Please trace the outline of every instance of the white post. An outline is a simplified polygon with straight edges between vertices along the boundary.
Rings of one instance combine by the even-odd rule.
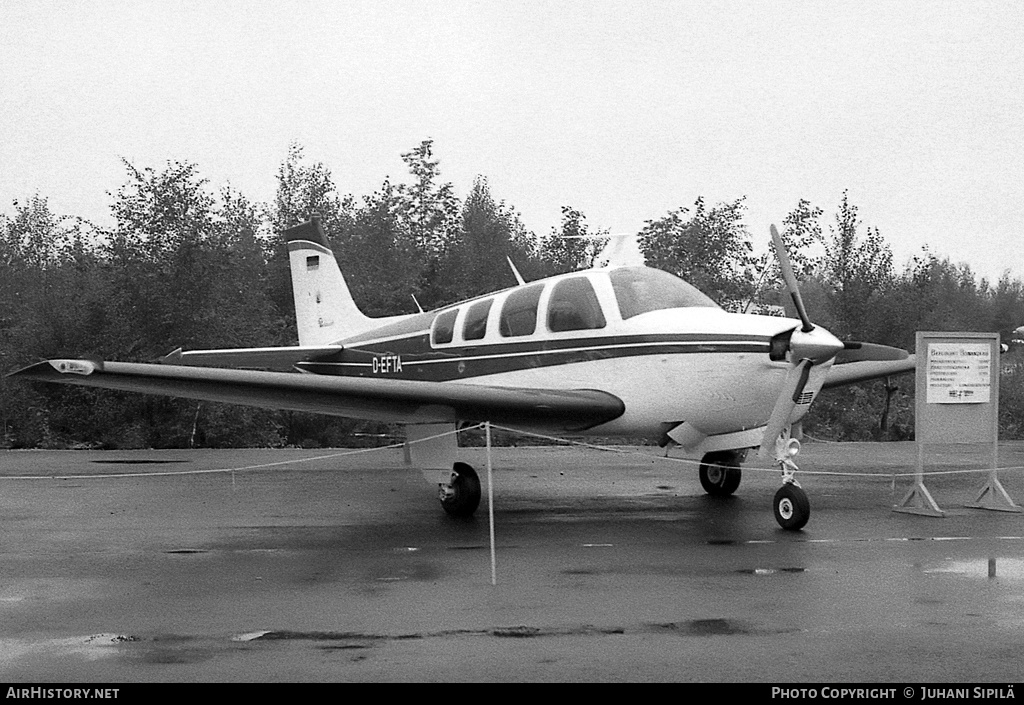
[[[493,490],[492,458],[491,449],[491,426],[489,421],[485,424],[488,489],[489,524],[490,540],[491,576],[492,585],[496,585],[496,562],[495,539],[494,509]]]

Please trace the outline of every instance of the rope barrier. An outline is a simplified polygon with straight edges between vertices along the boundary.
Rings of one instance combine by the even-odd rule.
[[[410,441],[371,448],[354,449],[313,457],[292,459],[260,464],[216,469],[169,471],[90,474],[44,475],[0,476],[0,480],[74,480],[97,479],[178,476],[233,473],[259,470],[286,465],[299,464],[401,448],[408,444],[420,443],[484,427],[483,423]]]
[[[523,435],[604,452],[609,452],[640,457],[654,461],[662,460],[681,464],[700,465],[702,461],[683,458],[674,458],[670,456],[659,456],[628,449],[597,445],[580,441],[560,438],[539,433],[519,430],[492,424],[493,428],[514,432]],[[890,479],[894,477],[914,477],[917,472],[893,473],[875,473],[828,471],[798,470],[799,474],[807,476],[816,475],[827,476]],[[937,471],[929,471],[927,475],[944,475],[986,473],[992,472],[990,468]],[[773,467],[743,466],[743,471],[751,471],[779,473],[779,468]],[[998,467],[1000,471],[1024,470],[1024,466]]]
[[[300,458],[243,466],[197,470],[88,474],[0,476],[0,480],[74,480],[202,475],[247,472],[289,465],[294,465],[395,449],[469,431],[486,428],[485,422],[441,433],[419,439],[370,448],[353,449],[306,458]],[[596,451],[646,459],[655,462],[662,461],[695,467],[700,465],[702,461],[686,458],[677,458],[666,455],[655,455],[637,450],[613,446],[604,446],[577,440],[564,438],[492,424],[491,428],[526,436]],[[798,473],[805,476],[853,477],[875,479],[889,479],[916,476],[916,471],[883,473],[877,472],[849,472],[800,469]],[[925,475],[934,476],[986,473],[991,472],[989,467],[975,469],[941,470],[929,471]],[[746,471],[779,473],[778,467],[763,467],[748,465],[741,468]],[[1000,471],[1024,471],[1024,466],[999,467]]]

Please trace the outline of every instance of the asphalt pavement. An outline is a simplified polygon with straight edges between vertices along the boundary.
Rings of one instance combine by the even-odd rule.
[[[771,498],[781,481],[776,471],[746,469],[736,496],[716,499],[702,493],[694,465],[666,459],[658,448],[618,448],[619,452],[547,447],[494,449],[495,572],[492,580],[484,449],[464,450],[483,477],[486,495],[474,520],[456,521],[441,513],[434,490],[394,449],[355,454],[345,450],[123,451],[6,451],[0,455],[0,680],[11,682],[508,681],[847,682],[1013,683],[1024,677],[1024,514],[966,508],[987,479],[984,472],[926,475],[926,486],[947,515],[935,518],[893,512],[911,485],[917,455],[914,444],[804,444],[798,477],[810,497],[812,516],[803,532],[783,532],[772,517]],[[989,456],[983,447],[936,448],[928,457],[929,474],[985,469]],[[1000,478],[1013,499],[1024,503],[1024,443],[1005,443],[1000,450]]]

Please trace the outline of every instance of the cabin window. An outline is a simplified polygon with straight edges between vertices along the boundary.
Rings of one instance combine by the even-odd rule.
[[[452,309],[443,312],[436,317],[434,322],[432,340],[434,345],[451,343],[454,335],[455,321],[458,313],[458,309]]]
[[[513,291],[505,300],[501,314],[499,328],[501,335],[505,337],[512,337],[529,335],[535,332],[539,299],[544,286],[539,284]]]
[[[716,303],[693,286],[673,275],[660,270],[643,267],[624,267],[609,270],[609,275],[623,320],[648,312],[665,309],[692,307],[718,307]]]
[[[465,319],[463,330],[463,340],[478,340],[484,338],[486,333],[487,321],[488,316],[493,299],[489,299],[472,304],[468,310]]]
[[[559,281],[554,288],[548,306],[548,328],[553,332],[560,332],[604,328],[606,322],[593,287],[587,277],[575,277]]]

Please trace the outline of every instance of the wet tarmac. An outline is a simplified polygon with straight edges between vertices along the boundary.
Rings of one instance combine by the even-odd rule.
[[[779,474],[746,469],[737,496],[721,499],[704,496],[692,466],[664,461],[653,447],[626,454],[559,448],[495,448],[496,585],[492,585],[486,500],[473,521],[446,518],[421,473],[403,467],[399,449],[350,456],[327,450],[169,451],[8,451],[0,455],[0,680],[16,682],[333,681],[672,681],[1013,683],[1024,677],[1024,515],[965,508],[984,484],[984,474],[928,476],[926,485],[948,516],[933,518],[892,512],[911,484],[890,474],[914,471],[914,444],[806,444],[799,460],[813,513],[805,531],[781,531],[770,512]],[[930,455],[931,471],[985,468],[986,449],[953,446]],[[1011,497],[1024,503],[1024,470],[1010,469],[999,474]],[[1024,444],[1007,443],[999,451],[1002,466],[1024,467]],[[484,474],[484,449],[468,449],[465,456]]]

